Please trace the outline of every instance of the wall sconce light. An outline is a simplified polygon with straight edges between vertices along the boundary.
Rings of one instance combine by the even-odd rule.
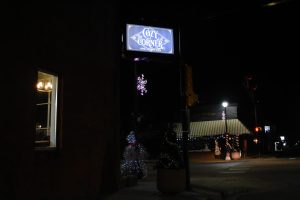
[[[38,91],[45,92],[51,92],[53,87],[52,82],[49,80],[41,80],[43,79],[39,80],[36,86]]]

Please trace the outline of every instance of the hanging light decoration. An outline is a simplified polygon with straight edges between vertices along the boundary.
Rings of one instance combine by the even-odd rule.
[[[240,149],[239,142],[239,135],[237,134],[235,138],[235,140],[236,144],[235,144],[238,151],[240,150],[239,147]]]
[[[141,95],[143,96],[146,92],[147,94],[146,83],[147,85],[147,81],[148,80],[144,79],[144,74],[141,74],[141,76],[138,76],[137,79],[137,88],[138,92],[140,92],[140,96]]]

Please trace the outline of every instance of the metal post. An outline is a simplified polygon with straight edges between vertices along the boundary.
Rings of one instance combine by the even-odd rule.
[[[186,188],[187,190],[190,189],[190,173],[189,164],[188,147],[188,137],[190,130],[189,124],[190,122],[189,113],[189,109],[188,107],[184,107],[186,108],[182,109],[182,143],[183,159],[185,168],[186,176]]]
[[[229,136],[227,122],[227,109],[226,109],[228,105],[228,103],[227,102],[223,102],[223,104],[222,104],[224,108],[224,112],[225,128],[225,143],[226,151],[225,160],[231,160],[230,156],[230,152],[228,150],[230,146],[229,141]]]
[[[138,113],[138,103],[139,105],[138,98],[138,93],[136,85],[137,81],[137,62],[138,61],[134,60],[134,83],[133,87],[135,91],[134,92],[134,106],[133,110],[134,108],[132,115],[133,124],[133,128],[136,134],[138,131],[137,119]]]
[[[255,126],[259,125],[258,124],[257,115],[257,109],[255,100],[253,100],[254,108],[254,114]]]
[[[258,124],[257,109],[257,104],[256,99],[254,93],[255,92],[252,92],[253,100],[254,113],[255,127],[256,127],[260,126]],[[262,133],[259,130],[257,134],[258,143],[256,144],[258,149],[258,156],[260,159],[261,155],[261,144],[262,140],[261,142],[262,138],[260,134]]]
[[[225,118],[225,131],[226,135],[228,133],[228,129],[227,126],[228,128],[227,123],[227,110],[225,106],[224,110]]]
[[[181,37],[180,28],[179,28],[178,32],[179,34],[179,38],[179,64],[180,88],[181,108],[181,113],[182,133],[182,143],[183,159],[185,168],[186,176],[186,189],[189,190],[190,188],[190,172],[189,165],[188,146],[187,147],[188,139],[188,135],[190,131],[190,117],[189,109],[187,105],[185,93],[185,89],[184,68],[184,64],[181,55]]]

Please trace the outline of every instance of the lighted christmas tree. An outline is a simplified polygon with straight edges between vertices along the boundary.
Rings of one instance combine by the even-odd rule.
[[[128,145],[125,148],[123,155],[123,160],[121,166],[121,175],[126,176],[135,176],[140,179],[147,176],[147,167],[144,161],[145,157],[146,159],[146,154],[147,154],[143,145],[139,144],[136,139],[134,131],[131,131],[127,138]]]
[[[157,166],[159,168],[172,169],[176,169],[183,168],[183,160],[180,151],[179,145],[177,143],[176,134],[175,130],[174,132],[170,126],[166,132],[165,131],[164,139],[161,146],[161,150],[158,161]]]

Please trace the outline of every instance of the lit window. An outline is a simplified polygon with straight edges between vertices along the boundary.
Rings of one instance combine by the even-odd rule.
[[[57,92],[58,80],[57,76],[39,71],[38,74],[38,80],[36,86],[37,92],[36,119],[35,147],[56,147],[56,140],[57,118]]]

